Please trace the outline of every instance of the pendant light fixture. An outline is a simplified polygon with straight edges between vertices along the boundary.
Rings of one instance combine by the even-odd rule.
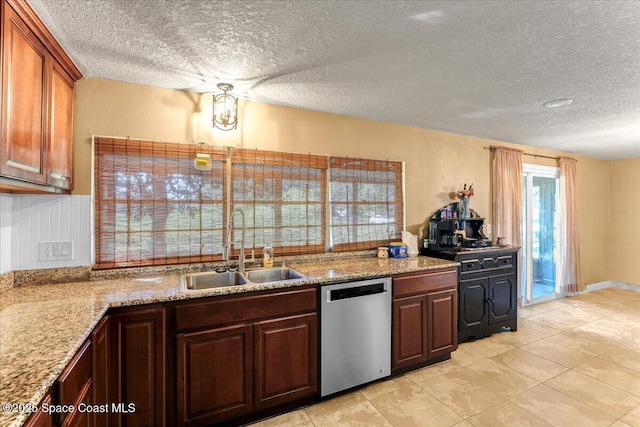
[[[220,83],[216,86],[224,93],[216,95],[213,95],[213,126],[221,130],[226,131],[236,129],[238,121],[237,110],[238,99],[226,92],[233,90],[233,85],[225,83]]]

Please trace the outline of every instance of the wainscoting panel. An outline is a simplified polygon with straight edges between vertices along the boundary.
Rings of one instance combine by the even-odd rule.
[[[14,195],[12,201],[11,270],[20,270],[86,266],[91,265],[91,196],[87,195]],[[39,242],[59,242],[61,241],[73,241],[73,256],[71,260],[40,261],[39,256]]]
[[[12,231],[12,222],[13,196],[9,194],[0,194],[0,274],[12,270],[11,265],[11,253]]]

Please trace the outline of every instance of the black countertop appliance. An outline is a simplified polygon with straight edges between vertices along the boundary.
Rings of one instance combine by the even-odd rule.
[[[484,248],[492,246],[491,240],[487,238],[483,231],[484,219],[471,208],[469,217],[464,218],[459,215],[458,203],[454,202],[447,205],[435,212],[430,219],[421,250],[422,255],[429,255],[429,251],[448,250],[462,250],[466,248]]]

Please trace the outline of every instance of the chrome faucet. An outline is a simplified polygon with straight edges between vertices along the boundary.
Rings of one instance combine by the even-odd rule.
[[[238,260],[240,273],[244,273],[245,269],[245,249],[244,245],[245,237],[245,218],[244,211],[240,208],[235,208],[227,223],[227,235],[222,250],[222,260],[229,260],[231,251],[230,251],[232,243],[235,247],[236,242],[232,242],[233,235],[232,231],[235,227],[234,217],[236,213],[240,213],[242,221],[241,228],[241,242],[240,240],[241,247]]]

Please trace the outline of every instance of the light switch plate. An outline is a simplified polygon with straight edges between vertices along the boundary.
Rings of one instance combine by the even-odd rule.
[[[73,259],[73,241],[64,241],[60,242],[39,242],[39,261],[48,261],[69,260]]]

